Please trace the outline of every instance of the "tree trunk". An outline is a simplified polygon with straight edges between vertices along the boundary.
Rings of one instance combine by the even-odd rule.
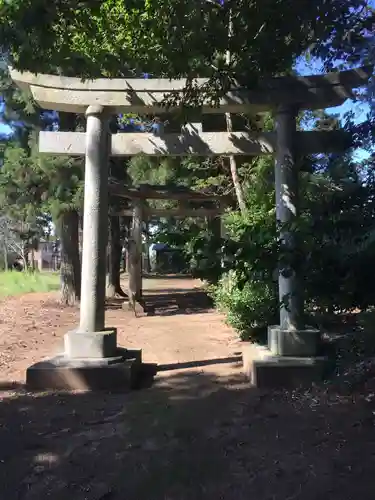
[[[135,307],[135,303],[141,299],[142,295],[142,216],[143,212],[142,207],[142,203],[138,200],[133,200],[133,219],[131,229],[131,237],[129,241],[129,267],[128,286],[129,304]]]
[[[8,251],[6,241],[3,246],[4,265],[5,272],[6,270],[7,272],[9,268],[8,257]]]
[[[32,245],[30,252],[31,259],[30,260],[30,266],[33,272],[36,268],[35,259],[35,252],[33,247]]]
[[[126,298],[127,296],[122,289],[120,283],[121,261],[121,256],[122,252],[120,236],[120,224],[119,217],[113,217],[109,216],[109,232],[107,252],[107,277],[106,296],[112,298],[118,296]]]
[[[238,174],[237,167],[237,163],[235,158],[232,154],[229,158],[230,165],[230,169],[233,183],[235,190],[238,205],[242,214],[246,214],[246,205],[241,184]],[[227,132],[233,132],[232,121],[231,117],[229,112],[225,114],[227,126]]]
[[[28,271],[29,269],[29,262],[28,249],[27,247],[23,242],[20,256],[22,261],[22,270],[24,271]]]
[[[150,245],[149,228],[149,224],[148,220],[146,220],[145,227],[145,272],[149,274],[151,273],[150,250]]]
[[[239,208],[243,216],[246,212],[246,205],[244,197],[242,188],[238,174],[237,167],[237,163],[235,158],[232,154],[229,158],[230,164],[230,170]],[[229,14],[228,43],[228,47],[230,46],[230,42],[233,35],[233,30],[232,13],[230,9]],[[232,121],[230,113],[225,113],[225,116],[227,128],[227,132],[229,133],[233,132],[233,128]],[[229,67],[231,63],[231,54],[229,49],[226,54],[226,62]]]
[[[81,272],[79,250],[79,217],[77,211],[72,210],[62,213],[59,219],[58,224],[60,236],[61,246],[60,285],[61,283],[60,294],[60,299],[62,304],[69,305],[73,305],[80,300],[81,290]]]
[[[123,225],[122,229],[123,237],[123,246],[125,250],[125,253],[123,261],[124,268],[124,272],[128,272],[129,247],[129,243],[131,228],[132,217],[127,216],[122,218]]]

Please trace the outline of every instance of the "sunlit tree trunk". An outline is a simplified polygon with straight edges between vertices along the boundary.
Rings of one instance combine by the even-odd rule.
[[[118,296],[126,298],[127,296],[120,285],[121,259],[122,249],[120,235],[120,224],[119,217],[109,216],[109,232],[107,252],[107,276],[106,297],[113,297]]]
[[[242,214],[246,213],[246,205],[244,196],[240,180],[238,175],[237,164],[235,157],[232,154],[229,158],[230,165],[230,169],[233,183],[235,190],[238,205]],[[230,113],[225,113],[227,132],[229,133],[233,132],[233,128],[232,121]],[[230,20],[229,18],[229,23],[228,38],[229,42],[233,35],[233,25],[231,17],[231,13],[229,12]],[[226,54],[226,62],[229,67],[231,60],[231,54],[229,49]]]
[[[63,212],[59,218],[58,224],[60,236],[61,246],[60,286],[60,299],[62,304],[67,305],[73,305],[80,300],[81,288],[81,272],[79,250],[79,217],[76,210]]]
[[[150,242],[149,227],[149,223],[146,219],[145,228],[145,272],[147,273],[151,273],[150,251]]]

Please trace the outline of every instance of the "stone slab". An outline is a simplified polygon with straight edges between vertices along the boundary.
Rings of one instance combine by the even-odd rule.
[[[275,356],[266,348],[257,346],[253,344],[244,343],[243,348],[243,370],[253,386],[262,389],[286,389],[302,387],[308,387],[315,383],[320,382],[326,378],[330,365],[328,358],[324,356],[314,357],[295,357]]]
[[[116,157],[137,155],[141,153],[150,156],[173,155],[173,156],[188,155],[208,156],[229,155],[245,156],[252,155],[264,155],[275,154],[276,148],[276,132],[255,133],[239,132],[203,132],[198,135],[185,132],[180,134],[174,133],[166,133],[159,137],[151,133],[120,133],[111,135],[111,148],[110,155]],[[340,151],[350,144],[351,136],[342,130],[337,131],[310,131],[296,132],[296,137],[297,150],[306,154],[321,152],[335,152]],[[42,131],[39,135],[39,149],[41,153],[85,156],[86,151],[86,132],[60,132]]]
[[[90,359],[86,358],[82,359],[71,359],[64,355],[57,356],[53,358],[39,362],[29,367],[26,374],[26,385],[29,390],[75,390],[98,391],[102,390],[115,391],[127,391],[137,386],[141,373],[142,364],[141,359],[141,350],[136,350],[118,349],[116,356],[108,358],[97,359]]]
[[[116,356],[117,348],[117,329],[109,328],[99,332],[87,332],[71,331],[64,335],[64,352],[67,357],[71,359],[91,358],[98,359]]]
[[[163,109],[164,95],[171,92],[176,96],[182,96],[187,83],[185,79],[177,80],[155,79],[103,79],[91,80],[44,74],[35,75],[29,72],[20,72],[10,67],[11,78],[21,89],[30,91],[34,98],[41,108],[74,113],[85,113],[88,106],[100,104],[110,108],[113,114],[130,112],[147,114],[158,113]],[[205,113],[242,113],[247,111],[260,112],[276,108],[281,103],[298,105],[302,108],[313,109],[320,109],[341,104],[353,95],[351,89],[366,84],[371,76],[373,67],[365,66],[348,71],[331,73],[326,75],[292,76],[277,77],[260,81],[257,89],[249,90],[238,83],[219,99],[219,106],[213,106],[209,99],[204,99],[202,110]],[[208,79],[197,79],[198,85],[203,85]]]
[[[318,354],[321,342],[321,332],[315,329],[293,330],[286,330],[282,329],[278,326],[270,326],[268,329],[268,347],[273,355],[295,357],[306,357],[317,356]]]

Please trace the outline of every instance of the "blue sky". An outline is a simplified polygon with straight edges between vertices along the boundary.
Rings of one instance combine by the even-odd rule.
[[[355,114],[354,120],[357,123],[363,122],[366,118],[367,114],[369,111],[369,106],[365,103],[348,99],[343,105],[332,108],[327,108],[326,111],[333,114],[339,114],[341,118],[349,111],[353,111]],[[319,60],[314,60],[310,63],[307,64],[302,58],[297,63],[295,68],[300,75],[323,74],[323,66]]]
[[[4,124],[0,122],[0,135],[7,135],[11,133],[11,128]],[[4,108],[4,104],[2,102],[0,105],[0,116],[1,114],[2,113]]]
[[[331,108],[327,108],[326,111],[329,114],[339,114],[340,119],[344,119],[345,114],[351,111],[354,113],[353,121],[357,124],[361,123],[365,121],[370,110],[368,104],[362,101],[355,101],[348,98],[343,105]],[[299,75],[323,74],[323,65],[319,60],[315,59],[307,64],[305,60],[301,58],[297,63],[295,68]],[[352,159],[360,161],[370,156],[369,152],[361,149],[357,149],[354,154]]]

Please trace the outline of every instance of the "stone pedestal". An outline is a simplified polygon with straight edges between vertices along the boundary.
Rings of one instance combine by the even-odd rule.
[[[140,350],[130,350],[117,348],[114,356],[103,358],[70,358],[65,355],[58,356],[35,364],[27,369],[26,378],[26,384],[29,390],[93,390],[126,391],[131,389],[137,385],[141,372],[142,363]]]
[[[29,389],[80,390],[117,389],[125,390],[133,387],[140,372],[141,362],[141,351],[121,349],[117,347],[117,329],[105,328],[105,304],[106,250],[108,234],[107,216],[108,212],[108,169],[110,145],[109,122],[110,117],[101,106],[90,106],[87,111],[83,233],[81,298],[79,327],[74,331],[68,332],[64,338],[64,354],[55,358],[35,364],[27,370],[26,382]]]
[[[319,330],[312,329],[294,330],[284,330],[277,326],[270,326],[268,329],[268,347],[272,355],[277,356],[305,357],[318,356],[321,339],[321,334]]]
[[[308,387],[323,380],[328,374],[330,366],[328,358],[324,356],[281,356],[272,354],[269,349],[246,342],[244,342],[242,347],[243,355],[243,369],[251,384],[257,388],[266,389],[287,389],[303,387]]]
[[[321,356],[321,336],[319,331],[314,329],[296,330],[285,330],[276,325],[268,328],[268,346],[264,347],[245,342],[243,344],[243,363],[244,371],[253,385],[259,388],[286,388],[307,386],[320,381],[327,375],[331,364],[328,357]]]
[[[72,359],[83,358],[90,358],[94,359],[109,358],[116,355],[117,347],[117,333],[116,329],[105,329],[101,332],[80,332],[72,331],[67,333],[64,337],[64,350],[65,356]]]

